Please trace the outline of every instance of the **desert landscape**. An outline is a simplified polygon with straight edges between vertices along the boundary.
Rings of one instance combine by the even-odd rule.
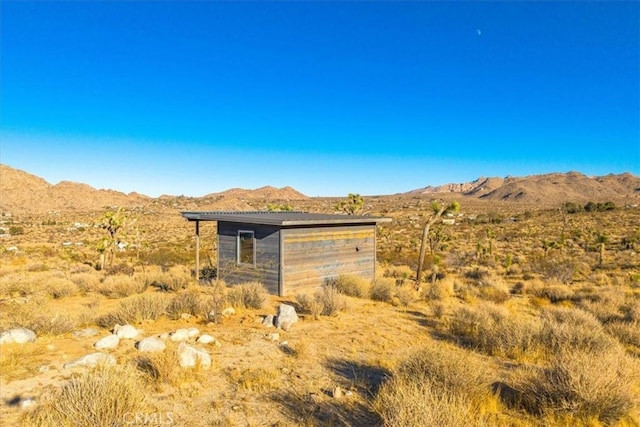
[[[550,425],[640,425],[640,177],[629,174],[589,177],[577,172],[520,177],[480,178],[473,182],[422,188],[400,194],[360,197],[309,197],[291,188],[236,189],[197,197],[126,194],[69,182],[54,184],[3,164],[0,168],[0,342],[0,417],[3,425],[48,426],[130,425],[231,426],[347,425],[529,426]],[[215,277],[217,251],[215,223],[201,227],[201,282],[195,281],[193,226],[181,217],[180,211],[218,211],[289,210],[324,213],[347,213],[393,218],[377,228],[377,277],[372,281],[346,275],[318,285],[315,291],[282,297],[267,294],[258,281],[230,286]],[[444,204],[458,207],[435,219],[429,231],[421,277],[416,277],[423,227]]]

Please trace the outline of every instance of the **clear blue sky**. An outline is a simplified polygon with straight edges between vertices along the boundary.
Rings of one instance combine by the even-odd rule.
[[[458,2],[308,1],[304,2],[38,1],[4,1],[1,5],[1,162],[43,177],[51,183],[69,180],[126,192],[137,191],[154,197],[163,194],[198,196],[234,187],[291,186],[310,196],[391,194],[431,185],[470,181],[480,176],[515,176],[575,170],[590,175],[629,172],[640,175],[640,2]]]

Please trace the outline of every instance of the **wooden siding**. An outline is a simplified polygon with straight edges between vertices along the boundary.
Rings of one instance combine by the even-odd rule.
[[[375,268],[375,225],[349,225],[343,226],[296,228],[286,228],[281,230],[282,236],[282,267],[283,295],[290,295],[303,291],[312,290],[321,286],[326,280],[344,274],[359,275],[373,280]]]
[[[230,285],[253,281],[257,281],[263,284],[271,294],[279,294],[280,270],[280,228],[276,226],[241,223],[218,222],[218,273],[220,278]],[[237,265],[237,236],[239,230],[253,231],[255,239],[255,265]]]

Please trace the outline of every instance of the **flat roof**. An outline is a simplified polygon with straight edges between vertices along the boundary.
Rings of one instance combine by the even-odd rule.
[[[287,211],[283,212],[261,211],[201,211],[199,212],[181,212],[181,215],[189,221],[216,221],[260,224],[284,226],[309,225],[328,225],[351,224],[375,224],[385,222],[391,222],[392,218],[382,217],[376,217],[363,215],[329,214]]]

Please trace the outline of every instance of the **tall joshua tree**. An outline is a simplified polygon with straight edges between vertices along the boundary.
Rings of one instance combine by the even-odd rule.
[[[105,264],[109,265],[113,263],[115,256],[115,248],[118,243],[118,235],[126,223],[127,217],[122,208],[118,208],[116,212],[108,211],[99,219],[98,226],[105,231],[106,235],[98,242],[97,249],[100,254],[100,270],[104,269]]]
[[[347,200],[339,202],[335,206],[336,209],[344,212],[350,215],[356,215],[362,212],[364,205],[364,201],[363,197],[358,194],[349,193]]]
[[[419,255],[418,265],[416,279],[416,283],[419,285],[421,281],[422,273],[426,251],[428,245],[430,228],[443,214],[456,212],[459,210],[460,206],[458,202],[454,201],[447,205],[442,202],[434,201],[431,205],[432,214],[424,224]]]

